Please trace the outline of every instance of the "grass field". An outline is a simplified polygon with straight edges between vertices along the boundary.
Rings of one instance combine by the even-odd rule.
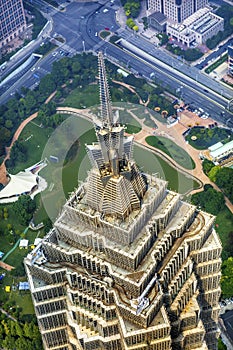
[[[147,107],[141,105],[137,105],[134,111],[133,111],[136,116],[141,119],[144,119],[149,122],[151,119],[150,115],[156,119],[157,120],[164,124],[168,123],[167,122],[166,119],[161,116],[161,114]]]
[[[224,210],[223,210],[217,215],[216,220],[216,224],[215,228],[219,235],[223,246],[222,258],[225,260],[228,256],[228,254],[226,253],[228,250],[228,234],[233,231],[233,215],[226,206]]]
[[[8,169],[9,173],[15,174],[38,162],[41,158],[45,145],[52,133],[54,129],[50,128],[41,128],[37,123],[37,119],[27,124],[20,136],[18,140],[24,143],[22,144],[26,147],[28,156],[26,162],[20,163],[19,161],[16,166],[13,168]]]
[[[198,188],[198,183],[191,178],[179,172],[174,168],[169,165],[168,163],[158,156],[154,154],[149,150],[145,150],[145,149],[138,146],[134,146],[134,157],[137,163],[140,167],[143,172],[154,173],[158,173],[160,177],[168,181],[168,188],[182,194],[184,194],[188,191],[194,188]]]
[[[92,85],[88,85],[87,87],[78,87],[73,90],[65,100],[62,104],[63,106],[70,107],[81,108],[90,107],[95,105],[99,105],[99,87],[96,83]]]
[[[175,162],[185,168],[190,170],[195,168],[195,163],[186,151],[177,145],[172,141],[171,140],[164,137],[150,136],[146,137],[146,142],[150,145],[162,151],[172,158]]]

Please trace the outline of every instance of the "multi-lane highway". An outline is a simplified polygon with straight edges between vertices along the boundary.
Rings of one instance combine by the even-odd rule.
[[[50,36],[53,37],[59,36],[65,39],[65,44],[60,44],[67,53],[72,54],[76,52],[91,51],[95,52],[102,50],[107,57],[118,64],[155,82],[158,81],[165,87],[170,86],[174,93],[186,102],[202,108],[218,121],[227,122],[228,126],[233,126],[233,119],[232,114],[228,109],[229,105],[229,101],[233,96],[232,89],[212,79],[207,75],[195,67],[191,67],[185,63],[169,55],[162,49],[155,46],[143,38],[124,28],[120,28],[116,20],[116,12],[118,8],[118,0],[113,2],[104,0],[98,3],[81,3],[73,2],[67,3],[65,11],[59,11],[50,6],[48,6],[41,0],[36,0],[37,5],[46,12],[46,16],[51,20],[53,26]],[[3,103],[11,94],[20,89],[22,85],[32,88],[37,84],[40,78],[51,70],[52,63],[56,60],[60,59],[59,48],[56,55],[51,53],[37,63],[32,70],[23,75],[15,85],[8,89],[6,93],[0,98],[0,103]],[[101,40],[98,33],[108,27],[113,32],[123,39],[119,46],[114,46],[110,42]]]

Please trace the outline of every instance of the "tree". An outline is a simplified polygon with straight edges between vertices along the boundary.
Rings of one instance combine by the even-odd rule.
[[[5,148],[5,147],[10,139],[11,137],[11,132],[5,127],[0,127],[0,155],[4,154]]]
[[[13,276],[18,277],[24,277],[26,275],[24,267],[24,264],[22,262],[19,264],[17,264],[15,268],[11,270],[10,274]]]
[[[50,231],[49,230],[53,227],[53,224],[50,218],[48,217],[43,221],[44,225],[44,229],[46,233]]]
[[[220,170],[222,168],[219,166],[216,166],[212,167],[208,174],[209,177],[211,181],[216,182],[217,174]]]
[[[224,193],[229,199],[233,204],[233,169],[225,167],[222,167],[216,174],[215,180],[217,185],[218,186],[219,186]]]
[[[24,225],[28,225],[29,221],[31,220],[33,213],[36,207],[36,205],[35,201],[31,199],[29,195],[21,195],[17,201],[13,204],[13,209],[18,217],[20,222]]]
[[[218,341],[218,350],[227,350],[227,346],[223,343],[221,338],[219,338]]]
[[[18,336],[21,337],[23,336],[23,329],[20,323],[16,322],[15,327],[15,331]]]
[[[213,167],[214,167],[214,163],[207,159],[204,159],[203,163],[202,161],[202,167],[204,172],[208,177],[208,174]]]
[[[233,257],[230,257],[222,263],[222,275],[221,280],[222,294],[224,298],[228,298],[233,296],[233,272],[232,274],[233,268]]]
[[[216,215],[224,208],[225,204],[224,195],[220,192],[219,192],[212,188],[212,185],[211,187],[207,187],[204,191],[192,195],[191,199],[192,203],[203,210],[208,212],[214,215]]]
[[[77,74],[81,72],[81,66],[79,62],[77,61],[75,61],[72,65],[72,70],[73,74]]]
[[[132,29],[135,25],[135,23],[132,18],[128,18],[126,21],[126,25],[130,28]]]
[[[40,80],[39,88],[39,92],[42,93],[43,96],[46,97],[54,91],[55,91],[56,87],[56,85],[53,78],[51,74],[48,74]]]
[[[18,162],[22,162],[22,163],[26,161],[27,159],[27,149],[24,144],[24,143],[17,140],[14,144],[11,150],[11,156],[9,160],[7,162],[7,166],[10,167],[14,167],[17,161]]]
[[[3,340],[1,345],[3,346],[4,350],[10,350],[15,349],[15,338],[9,335],[7,335],[4,340]]]
[[[37,101],[34,95],[34,93],[35,92],[32,91],[28,92],[24,100],[24,102],[27,115],[28,114],[36,110],[35,109],[35,108],[37,104]]]
[[[12,120],[6,120],[5,122],[5,126],[7,129],[11,129],[13,127],[13,123]]]

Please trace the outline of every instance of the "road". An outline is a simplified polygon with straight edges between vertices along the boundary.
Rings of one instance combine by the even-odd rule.
[[[37,86],[41,77],[48,73],[51,69],[53,62],[60,59],[60,49],[67,52],[67,54],[72,55],[77,52],[89,51],[97,52],[101,49],[109,59],[134,73],[138,73],[148,79],[157,81],[165,87],[170,86],[176,96],[187,103],[191,103],[197,107],[201,107],[215,119],[219,122],[227,123],[228,127],[233,127],[233,120],[232,113],[227,110],[228,104],[228,100],[233,97],[232,89],[210,78],[196,67],[191,67],[185,63],[169,55],[162,49],[155,46],[143,38],[124,28],[120,28],[116,21],[116,13],[119,4],[117,0],[113,3],[104,0],[98,3],[84,2],[78,4],[75,2],[66,3],[65,11],[59,11],[51,6],[46,4],[43,0],[34,0],[44,12],[46,16],[54,26],[50,32],[50,37],[55,37],[59,36],[65,39],[65,44],[59,43],[56,56],[51,53],[38,62],[33,67],[33,72],[30,68],[13,84],[7,87],[7,91],[0,96],[0,103],[6,102],[15,92],[20,90],[23,85],[32,89]],[[102,41],[99,36],[99,32],[107,28],[122,38],[121,48],[117,47],[106,41]],[[140,50],[146,52],[149,56],[145,57]]]

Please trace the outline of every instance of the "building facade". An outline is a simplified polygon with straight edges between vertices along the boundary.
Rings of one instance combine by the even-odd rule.
[[[233,46],[228,46],[228,73],[232,78],[233,76]]]
[[[152,13],[153,12],[160,12],[164,14],[167,18],[172,20],[178,23],[181,23],[187,18],[200,9],[206,6],[208,2],[208,0],[148,0],[147,5],[148,10]]]
[[[68,199],[52,230],[25,259],[25,265],[36,314],[45,349],[58,350],[188,350],[217,350],[219,303],[220,293],[221,243],[214,229],[214,217],[210,214],[199,211],[193,205],[183,202],[178,194],[167,189],[167,182],[154,175],[150,175],[140,172],[133,158],[133,136],[124,136],[124,128],[113,114],[111,104],[102,53],[99,53],[99,74],[101,102],[101,120],[94,120],[97,142],[87,146],[87,151],[92,167],[86,180]]]
[[[198,44],[204,44],[207,40],[215,35],[220,31],[224,31],[224,19],[211,12],[211,8],[206,7],[199,10],[184,20],[182,24],[176,23],[174,21],[170,20],[167,21],[166,31],[168,36],[175,38],[179,42],[181,42],[187,45],[189,47],[194,41]]]
[[[26,22],[23,5],[23,0],[0,0],[0,48],[1,48],[7,45],[14,39],[18,37],[26,28]]]

